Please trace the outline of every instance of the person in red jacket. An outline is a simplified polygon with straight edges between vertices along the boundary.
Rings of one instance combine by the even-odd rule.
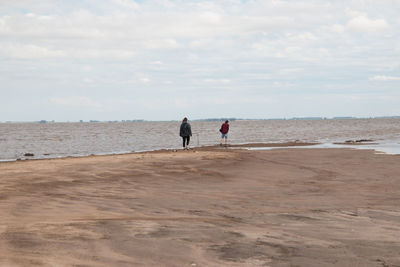
[[[225,138],[225,146],[229,145],[228,144],[228,139],[229,125],[229,121],[227,120],[226,119],[225,123],[222,124],[220,129],[221,135],[220,147],[221,145],[222,147],[223,143],[223,142]]]

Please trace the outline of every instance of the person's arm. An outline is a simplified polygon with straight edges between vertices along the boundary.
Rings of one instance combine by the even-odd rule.
[[[191,125],[189,123],[188,126],[190,136],[192,136]]]

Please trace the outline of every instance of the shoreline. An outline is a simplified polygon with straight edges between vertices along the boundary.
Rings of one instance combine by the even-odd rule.
[[[373,150],[377,153],[393,155],[397,155],[400,154],[400,143],[396,142],[389,143],[395,148],[388,148],[384,149],[384,143],[380,143],[370,139],[369,142],[334,142],[330,143],[312,142],[305,142],[296,140],[296,141],[273,143],[252,143],[230,144],[226,147],[223,146],[223,148],[232,149],[246,149],[250,150],[277,149],[285,149],[300,148],[304,147],[313,149],[314,148],[334,148],[339,149],[343,148],[354,149],[361,149]],[[49,160],[71,158],[101,157],[105,156],[137,154],[146,153],[169,152],[174,152],[182,150],[181,148],[161,148],[161,149],[137,151],[125,152],[119,152],[96,154],[92,154],[72,156],[46,157],[39,158],[27,156],[14,159],[8,159],[0,160],[0,164],[4,163],[24,161],[41,160]],[[191,147],[191,150],[221,149],[220,145],[204,145],[206,146]]]
[[[170,152],[182,150],[181,148],[160,148],[162,149],[148,150],[139,151],[123,152],[116,152],[100,154],[92,154],[72,156],[47,157],[37,158],[28,156],[24,156],[23,158],[12,159],[8,159],[0,160],[0,164],[3,163],[22,161],[35,160],[49,160],[56,159],[75,158],[98,157],[116,155],[124,155],[145,153],[162,152]],[[228,145],[227,149],[228,148],[232,148],[261,147],[281,147],[306,146],[321,144],[319,143],[302,142],[296,141],[292,142],[272,143],[249,143]],[[199,150],[217,148],[221,147],[218,145],[204,145],[206,146],[192,147],[191,146],[191,150]]]
[[[398,156],[377,154],[370,150],[289,148],[270,150],[220,149],[220,146],[190,151],[166,151],[32,161],[0,164],[0,265],[9,266],[71,266],[75,265],[96,266],[216,266],[344,266],[355,265],[371,267],[383,262],[390,267],[400,265],[400,231],[399,184],[400,170]]]

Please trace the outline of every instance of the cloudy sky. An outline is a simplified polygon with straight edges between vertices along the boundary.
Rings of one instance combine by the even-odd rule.
[[[394,0],[306,0],[226,0],[214,1],[190,0],[0,0],[0,121],[31,121],[44,119],[57,121],[146,119],[151,120],[175,120],[187,116],[191,119],[219,117],[262,118],[281,118],[313,116],[363,116],[400,115],[400,0]]]

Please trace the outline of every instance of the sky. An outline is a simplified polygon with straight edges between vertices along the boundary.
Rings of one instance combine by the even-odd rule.
[[[179,120],[186,116],[191,119],[232,117],[257,119],[270,118],[355,116],[362,117],[400,115],[400,15],[400,0],[394,0],[271,0],[226,0],[214,1],[190,0],[0,0],[0,121],[26,121],[49,120],[61,121],[96,120]]]

